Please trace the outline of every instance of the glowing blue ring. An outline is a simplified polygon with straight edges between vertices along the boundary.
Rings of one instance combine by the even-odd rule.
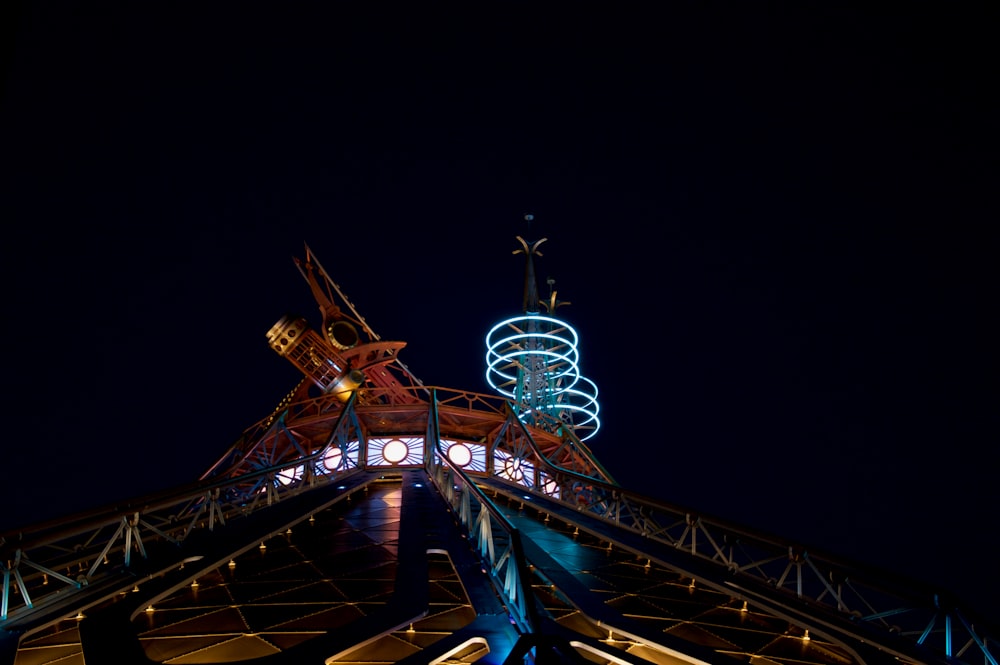
[[[550,425],[564,425],[572,429],[594,427],[585,439],[592,437],[600,426],[596,384],[580,375],[579,361],[578,336],[574,328],[562,320],[542,315],[529,314],[509,318],[495,325],[486,336],[487,383],[503,396],[519,402],[519,418],[523,420],[537,420],[536,424],[551,420]],[[572,421],[582,416],[582,422]]]
[[[497,330],[518,321],[535,322],[546,322],[554,324],[560,328],[564,328],[572,334],[573,338],[572,345],[577,346],[579,339],[575,330],[563,321],[550,317],[538,315],[528,315],[526,316],[513,317],[500,322],[491,329],[487,335],[487,340],[494,335]]]
[[[556,371],[549,371],[547,374],[549,380],[554,380],[568,376],[579,377],[579,369],[577,363],[566,361],[564,357],[554,353],[548,352],[533,352],[531,353],[520,353],[504,356],[500,356],[489,362],[489,371],[508,379],[516,379],[517,375],[506,374],[496,367],[502,362],[509,361],[515,361],[525,358],[529,359],[540,357],[546,358],[550,357],[564,362],[553,364],[547,364],[547,367],[552,367]],[[518,362],[510,362],[508,366],[517,366]],[[563,370],[562,368],[568,365],[568,369]]]
[[[550,379],[560,378],[564,376],[579,374],[578,363],[569,361],[563,356],[548,352],[535,352],[531,353],[515,353],[503,355],[499,355],[487,360],[489,370],[505,376],[504,370],[512,368],[523,368],[529,371],[540,358],[546,358],[546,366],[545,375]],[[517,376],[519,373],[511,376]]]

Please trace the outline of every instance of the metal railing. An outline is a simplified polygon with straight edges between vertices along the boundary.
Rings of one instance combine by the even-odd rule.
[[[685,508],[633,493],[612,482],[587,449],[566,435],[552,455],[575,469],[554,462],[541,450],[532,431],[519,420],[506,401],[464,392],[430,390],[433,396],[421,417],[426,431],[409,433],[424,436],[424,466],[463,524],[498,584],[515,620],[527,631],[533,623],[533,603],[528,602],[526,569],[518,532],[474,481],[480,475],[504,480],[519,491],[534,492],[588,517],[635,534],[712,567],[731,590],[748,585],[762,586],[795,602],[808,602],[890,644],[898,638],[967,663],[978,653],[985,665],[997,665],[997,640],[939,591]],[[230,455],[229,472],[188,485],[0,535],[0,629],[12,629],[44,614],[64,619],[53,610],[71,607],[66,598],[102,582],[120,578],[154,546],[180,544],[198,529],[210,531],[294,495],[365,470],[363,455],[355,467],[327,470],[321,462],[326,450],[366,437],[379,407],[356,407],[353,399],[332,415],[323,398],[288,405],[286,412],[250,428],[244,438],[247,445]],[[440,431],[440,411],[449,417],[468,413],[489,422],[490,440],[477,442],[489,451],[489,463],[484,473],[466,471],[449,460],[439,441],[454,434]],[[281,420],[297,423],[328,420],[319,439],[299,443],[290,432],[285,449],[266,448],[265,441]],[[498,454],[526,462],[527,473],[515,483],[492,464]],[[292,482],[279,482],[279,473],[301,467],[303,473]],[[239,467],[240,461],[254,456],[259,468]]]
[[[534,633],[538,627],[538,615],[528,581],[529,574],[520,533],[461,467],[453,463],[441,448],[436,399],[432,400],[425,439],[425,466],[430,477],[455,514],[488,570],[489,576],[512,618],[522,633]]]

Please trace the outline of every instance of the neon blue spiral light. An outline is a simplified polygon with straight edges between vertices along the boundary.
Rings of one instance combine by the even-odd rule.
[[[521,421],[544,427],[554,419],[573,430],[582,442],[594,436],[600,426],[596,384],[580,374],[579,362],[578,335],[568,323],[557,318],[530,313],[521,316],[509,318],[495,325],[486,336],[486,380],[494,390],[516,403]]]

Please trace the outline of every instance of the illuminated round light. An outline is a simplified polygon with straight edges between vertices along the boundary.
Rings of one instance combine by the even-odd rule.
[[[518,458],[509,458],[504,461],[503,468],[503,475],[512,480],[517,481],[523,480],[524,474],[522,467],[522,460]]]
[[[450,446],[447,451],[448,458],[454,463],[462,468],[466,466],[472,461],[472,452],[465,444],[457,443]]]
[[[385,460],[391,464],[395,464],[404,460],[408,454],[409,450],[405,443],[398,439],[393,439],[386,444],[382,450],[382,455]]]
[[[343,461],[343,453],[339,446],[333,446],[325,453],[323,460],[323,464],[327,470],[334,471],[338,469]]]

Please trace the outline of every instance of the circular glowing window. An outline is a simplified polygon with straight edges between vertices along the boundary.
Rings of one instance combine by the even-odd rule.
[[[459,443],[455,443],[448,448],[447,453],[448,457],[452,462],[461,467],[464,467],[470,463],[472,459],[472,453],[466,444]]]
[[[512,480],[519,481],[523,480],[524,476],[522,465],[522,461],[518,458],[509,458],[504,461],[503,472],[506,477]]]
[[[391,464],[395,464],[404,460],[408,454],[409,450],[405,443],[398,439],[393,439],[386,444],[382,450],[382,455],[385,460]]]
[[[343,460],[343,453],[339,446],[332,446],[326,453],[323,459],[323,463],[326,469],[330,471],[333,471],[339,468]]]

